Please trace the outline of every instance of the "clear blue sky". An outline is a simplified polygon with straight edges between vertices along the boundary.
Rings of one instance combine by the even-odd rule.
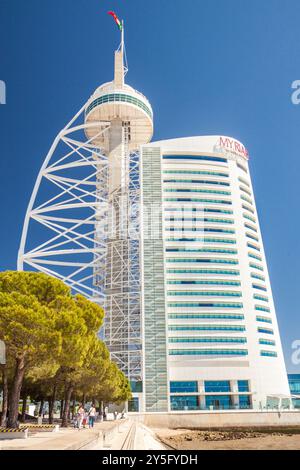
[[[1,269],[15,269],[17,252],[24,214],[37,173],[56,133],[66,124],[99,84],[112,79],[113,52],[119,41],[118,30],[106,12],[113,8],[126,22],[126,42],[130,71],[127,78],[129,84],[145,93],[153,105],[155,116],[155,139],[206,134],[230,135],[242,141],[250,150],[252,175],[288,370],[300,373],[300,366],[291,366],[291,341],[300,338],[299,302],[300,280],[299,208],[300,142],[300,107],[291,103],[291,83],[300,77],[300,0],[184,0],[0,0],[0,78],[7,83],[7,104],[0,106],[0,152],[1,178],[0,193],[2,226],[1,235]]]

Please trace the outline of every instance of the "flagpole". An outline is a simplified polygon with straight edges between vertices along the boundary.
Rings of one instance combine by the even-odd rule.
[[[122,20],[121,38],[121,49],[123,55],[124,53],[124,20]]]

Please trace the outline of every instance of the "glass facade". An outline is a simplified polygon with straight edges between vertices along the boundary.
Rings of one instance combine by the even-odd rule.
[[[199,397],[197,396],[172,396],[170,397],[171,405],[171,409],[172,411],[193,410],[198,410],[199,408]]]
[[[139,399],[138,397],[134,397],[128,401],[128,411],[131,412],[139,412]]]
[[[242,409],[250,409],[252,408],[251,403],[251,397],[248,395],[239,395],[239,408]]]
[[[198,385],[197,381],[171,381],[170,384],[170,392],[173,393],[191,393],[198,392]]]
[[[171,405],[171,410],[175,411],[210,410],[252,409],[252,404],[250,389],[250,385],[248,380],[241,380],[237,381],[234,390],[238,390],[233,394],[231,381],[227,380],[209,380],[201,382],[200,389],[197,381],[170,381]]]
[[[256,383],[256,376],[249,369],[257,363],[278,365],[275,359],[261,359],[260,355],[276,357],[275,344],[271,335],[277,333],[277,326],[272,323],[273,316],[272,303],[268,306],[266,297],[268,278],[251,185],[246,175],[237,174],[235,164],[225,158],[193,152],[190,156],[183,145],[183,154],[165,155],[163,145],[159,144],[150,151],[160,150],[161,157],[162,178],[160,177],[162,233],[164,252],[162,262],[164,269],[166,336],[163,329],[161,336],[166,338],[168,374],[173,379],[169,384],[170,409],[175,411],[200,410],[247,409],[258,406],[260,390]],[[149,281],[147,253],[144,249],[144,265],[145,279]],[[150,144],[144,154],[144,165],[147,172]],[[152,276],[152,285],[159,287],[153,271]],[[246,330],[245,319],[254,323]],[[238,163],[238,167],[247,172],[247,162],[244,167]],[[152,349],[156,352],[156,342],[152,338]],[[174,152],[173,142],[166,152]],[[157,373],[157,381],[160,386],[160,378]],[[161,376],[164,384],[166,376]],[[237,380],[246,377],[250,380]]]
[[[119,102],[124,103],[128,103],[136,106],[140,108],[148,114],[152,119],[153,115],[152,110],[147,106],[146,106],[144,102],[130,95],[122,93],[115,94],[114,92],[110,94],[104,95],[96,99],[90,104],[86,110],[86,115],[88,115],[93,109],[102,104],[107,103],[117,103]]]
[[[231,390],[230,385],[230,381],[205,381],[205,392],[211,392],[215,393],[224,392],[230,392]]]
[[[247,380],[238,380],[238,391],[241,392],[248,392],[250,391],[249,386],[249,381]]]
[[[205,400],[207,409],[216,410],[230,409],[233,408],[232,403],[232,399],[230,395],[214,395],[210,396],[206,396]]]
[[[288,374],[288,378],[290,389],[292,395],[299,395],[299,398],[294,398],[292,399],[293,403],[293,405],[296,409],[300,409],[300,374]]]

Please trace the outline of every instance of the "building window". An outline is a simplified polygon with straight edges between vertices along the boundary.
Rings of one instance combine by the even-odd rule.
[[[263,286],[255,284],[252,284],[252,287],[259,290],[266,291],[267,291],[267,288]]]
[[[264,268],[261,266],[254,263],[250,263],[249,266],[253,268],[257,269],[261,271],[264,271]]]
[[[170,392],[173,393],[191,393],[198,392],[198,385],[197,381],[171,381],[170,384]]]
[[[261,351],[260,355],[266,357],[277,357],[277,353],[272,351]]]
[[[142,381],[130,381],[131,391],[134,393],[142,393],[143,391],[143,385]]]
[[[229,177],[229,174],[227,173],[210,171],[200,170],[183,170],[177,169],[175,170],[166,170],[162,172],[165,174],[180,174],[207,175],[225,177]]]
[[[259,333],[261,333],[273,335],[274,333],[275,332],[271,329],[270,329],[259,327],[258,330]]]
[[[166,248],[166,252],[170,252],[191,253],[213,253],[232,254],[237,254],[237,250],[235,249],[214,248],[202,248],[204,249],[198,248]]]
[[[241,392],[247,392],[251,391],[249,389],[249,381],[247,380],[238,380],[238,391]]]
[[[139,412],[139,399],[138,397],[134,397],[128,401],[128,411],[131,412]]]
[[[291,393],[294,394],[299,394],[300,396],[300,374],[289,374],[288,377],[289,384]]]
[[[165,187],[164,192],[188,192],[199,193],[208,194],[227,195],[231,195],[231,191],[205,189],[185,188],[166,188]]]
[[[202,290],[200,291],[167,291],[167,295],[170,296],[205,296],[224,297],[241,297],[242,293],[241,292],[227,291],[206,291]]]
[[[167,179],[162,182],[167,183],[174,183],[179,184],[183,183],[192,184],[214,185],[217,185],[229,187],[231,183],[222,181],[206,180],[200,180],[180,179]],[[230,194],[232,193],[228,193],[226,194]]]
[[[195,326],[177,325],[170,325],[169,327],[169,331],[237,331],[241,332],[245,331],[245,326],[235,325],[199,325]]]
[[[222,319],[227,320],[225,319],[234,320],[244,320],[244,315],[242,314],[204,314],[182,313],[184,314],[178,313],[170,313],[168,317],[170,318],[168,319]]]
[[[209,409],[214,410],[231,409],[232,407],[232,399],[230,395],[219,395],[213,396],[215,395],[211,396],[206,396],[205,400],[206,402],[206,408]]]
[[[195,208],[191,208],[187,206],[180,206],[182,207],[169,208],[165,208],[165,212],[182,212],[183,215],[187,212],[197,212],[225,214],[229,214],[232,215],[234,211],[227,209],[207,208],[203,208],[199,209]]]
[[[205,350],[204,349],[198,350],[176,350],[171,349],[173,350],[169,350],[169,355],[172,356],[189,356],[193,355],[198,356],[246,356],[248,355],[248,350],[240,349],[229,349],[223,350],[225,349]]]
[[[214,243],[221,243],[232,244],[236,244],[236,240],[232,239],[214,238],[192,238],[184,237],[182,238],[167,238],[166,241],[169,242],[195,242]]]
[[[172,396],[170,397],[171,403],[171,410],[174,411],[192,410],[196,410],[199,409],[199,400],[198,396]]]
[[[164,155],[163,158],[165,160],[192,160],[209,161],[222,162],[226,163],[227,161],[227,159],[219,157],[207,156],[184,155]]]
[[[231,275],[240,275],[240,272],[237,270],[232,270],[212,269],[167,269],[167,273],[172,274],[210,274]]]
[[[167,284],[172,285],[212,285],[217,286],[215,285],[222,286],[241,286],[241,282],[240,281],[236,281],[214,280],[188,280],[184,281],[178,280],[169,280],[168,279]]]
[[[207,204],[205,203],[219,204],[232,205],[232,202],[228,200],[210,199],[189,198],[164,198],[164,201],[167,202],[197,202]]]
[[[259,339],[259,344],[262,345],[275,346],[276,344],[274,340],[263,339]]]
[[[261,312],[266,312],[270,313],[270,311],[269,307],[265,307],[262,305],[255,305],[255,310],[259,310]]]
[[[272,319],[270,318],[259,316],[257,316],[256,319],[256,321],[261,322],[272,324]]]
[[[254,299],[259,300],[266,302],[268,302],[268,297],[263,296],[258,294],[254,294],[253,297]]]
[[[238,264],[238,260],[232,259],[228,259],[208,258],[167,258],[166,261],[168,263],[203,263],[224,264],[229,264],[236,265]]]
[[[254,223],[256,223],[256,219],[248,214],[247,213],[243,213],[243,217],[253,222]]]
[[[200,336],[202,337],[192,337],[194,338],[186,337],[170,337],[168,341],[170,342],[168,343],[212,343],[219,344],[217,343],[225,344],[223,343],[238,344],[243,344],[247,343],[247,339],[244,337],[204,337]]]
[[[254,215],[254,210],[250,207],[245,204],[242,204],[242,208],[248,211],[252,214]]]
[[[209,393],[211,392],[215,393],[224,392],[230,392],[231,390],[230,385],[230,381],[205,381],[205,392]]]
[[[261,251],[259,246],[257,246],[249,242],[247,242],[247,246],[250,248],[254,249],[260,252]]]
[[[239,395],[239,408],[242,409],[250,409],[252,408],[251,401],[251,397],[248,395]]]
[[[261,256],[255,254],[251,252],[248,252],[248,256],[252,258],[257,260],[262,261],[262,260]]]
[[[176,302],[168,302],[168,307],[179,308],[199,308],[203,307],[208,308],[236,308],[238,309],[243,308],[243,304],[238,302],[234,303],[230,302],[183,302],[180,303]]]

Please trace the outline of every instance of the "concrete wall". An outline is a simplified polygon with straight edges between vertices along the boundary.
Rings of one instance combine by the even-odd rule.
[[[185,412],[161,413],[129,414],[130,418],[141,422],[150,427],[169,428],[180,428],[191,429],[195,428],[230,427],[258,427],[281,426],[300,426],[300,412],[294,411],[277,411],[260,412],[259,411],[238,411],[232,412],[228,411],[208,412]]]

